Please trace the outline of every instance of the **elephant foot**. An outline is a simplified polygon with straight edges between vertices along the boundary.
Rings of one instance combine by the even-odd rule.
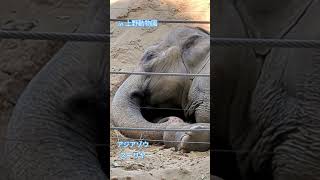
[[[166,147],[174,147],[175,149],[176,150],[184,152],[197,151],[205,151],[209,150],[210,146],[210,131],[187,131],[181,132],[169,131],[165,131],[163,137],[164,143]],[[168,125],[167,129],[188,129],[192,130],[199,129],[209,129],[211,124],[207,123],[200,123],[190,124],[183,122],[180,118],[174,117],[175,118],[172,117],[167,120],[173,122]]]
[[[181,150],[182,152],[199,151],[205,151],[209,150],[210,146],[210,131],[191,131],[187,132],[180,132],[178,136],[176,137],[180,138],[181,141],[179,145],[178,146],[178,150]],[[201,129],[208,129],[210,128],[209,123],[207,126],[206,123],[198,123],[194,125],[193,125],[189,128],[190,130]]]

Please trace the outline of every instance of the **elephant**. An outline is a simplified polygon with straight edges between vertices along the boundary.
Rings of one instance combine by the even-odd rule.
[[[106,144],[108,135],[108,128],[104,128],[109,115],[107,101],[108,95],[108,63],[105,58],[108,50],[107,43],[103,42],[66,42],[63,46],[29,83],[25,90],[21,94],[10,118],[6,135],[4,168],[8,176],[1,175],[1,179],[15,180],[34,179],[90,179],[94,180],[101,179],[107,179],[109,172],[107,168],[108,162],[108,154],[105,146],[100,146],[96,144]],[[108,16],[106,0],[90,0],[85,14],[83,23],[77,29],[76,33],[92,33],[107,34],[108,30],[107,22]]]
[[[258,47],[224,47],[212,46],[211,50],[214,54],[214,60],[211,71],[214,75],[211,80],[215,91],[212,95],[213,119],[212,149],[213,164],[211,173],[226,180],[237,179],[283,180],[287,179],[294,180],[320,180],[320,110],[320,77],[319,50],[314,48],[279,48],[256,46]],[[320,2],[316,0],[301,1],[297,0],[284,0],[280,1],[272,0],[226,0],[213,2],[213,17],[214,37],[243,38],[318,39],[320,34],[320,27],[317,20],[320,10]]]
[[[111,119],[115,127],[143,128],[178,129],[210,129],[210,84],[209,77],[171,76],[149,75],[138,75],[132,74],[124,81],[116,92],[111,105]],[[183,26],[172,30],[157,43],[152,45],[146,49],[138,65],[135,69],[136,72],[171,73],[206,74],[210,74],[210,48],[209,33],[203,29],[198,27]],[[187,151],[205,151],[209,149],[210,145],[190,142],[208,142],[210,139],[210,131],[170,132],[154,131],[120,130],[121,133],[127,137],[134,138],[144,138],[150,140],[165,141],[182,141],[174,143],[164,143],[168,147],[174,147],[178,150]]]

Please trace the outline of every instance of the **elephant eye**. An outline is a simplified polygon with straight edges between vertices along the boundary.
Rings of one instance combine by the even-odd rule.
[[[155,57],[156,56],[154,52],[147,52],[143,58],[144,61],[149,61]]]
[[[192,36],[189,38],[188,39],[183,45],[182,48],[183,51],[187,50],[195,44],[196,40],[200,38],[202,36],[197,35],[193,35],[195,36]]]

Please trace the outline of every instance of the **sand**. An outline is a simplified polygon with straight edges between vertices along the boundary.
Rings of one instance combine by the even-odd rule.
[[[112,131],[111,134],[111,152],[110,156],[111,176],[113,180],[119,179],[148,180],[177,180],[181,179],[186,180],[201,180],[210,179],[210,155],[209,151],[205,152],[195,152],[187,153],[177,152],[172,149],[165,149],[160,145],[152,145],[142,151],[151,154],[143,159],[135,159],[133,158],[125,160],[120,159],[120,152],[134,152],[131,148],[121,149],[116,145],[117,137],[124,138],[116,131]],[[209,0],[202,1],[196,0],[111,0],[111,18],[142,19],[179,20],[195,20],[210,21],[210,16],[209,11],[210,7]],[[111,71],[133,71],[138,64],[145,49],[149,46],[157,42],[170,30],[182,26],[198,26],[210,31],[210,26],[206,24],[161,24],[155,28],[129,28],[117,27],[116,23],[112,21],[111,26],[112,35],[110,52],[111,58]],[[111,75],[111,99],[119,86],[125,78],[125,75]]]

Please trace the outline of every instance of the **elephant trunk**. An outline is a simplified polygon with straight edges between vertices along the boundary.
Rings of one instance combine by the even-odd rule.
[[[185,109],[189,109],[188,110],[185,115],[189,115],[193,113],[194,113],[196,120],[197,123],[209,123],[210,121],[210,78],[208,77],[197,77],[193,80],[189,93],[189,98],[188,96],[189,101]],[[203,68],[200,72],[200,74],[210,74],[210,62],[203,67]],[[210,56],[206,57],[210,59]]]
[[[111,109],[112,119],[116,127],[144,128],[166,128],[168,124],[167,122],[161,123],[153,123],[149,122],[145,119],[141,113],[140,104],[141,106],[141,101],[144,95],[144,91],[142,87],[143,81],[143,76],[131,75],[119,88],[115,95],[113,100]],[[126,136],[132,138],[143,138],[155,140],[163,140],[163,131],[141,131],[121,130],[121,133]]]
[[[195,112],[196,122],[201,123],[209,123],[210,119],[210,102],[206,101],[204,101],[196,110]]]

